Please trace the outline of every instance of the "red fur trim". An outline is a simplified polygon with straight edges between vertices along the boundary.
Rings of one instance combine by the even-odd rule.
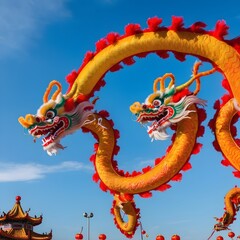
[[[192,152],[192,154],[198,154],[200,151],[202,147],[202,144],[200,143],[196,143]]]
[[[68,98],[70,99],[67,99],[64,105],[64,108],[66,112],[69,112],[73,110],[75,106],[75,103],[73,98]]]
[[[143,198],[148,198],[152,197],[152,193],[150,192],[145,192],[143,193],[139,193],[139,197],[140,196]]]
[[[199,126],[198,132],[197,133],[197,137],[203,137],[205,131],[205,127],[203,126]]]
[[[191,163],[188,162],[183,166],[182,171],[187,171],[191,169],[192,168]]]
[[[157,31],[159,29],[159,25],[162,23],[162,19],[157,17],[152,17],[154,18],[149,18],[147,21],[148,26],[149,30],[153,31]]]
[[[99,186],[100,187],[102,191],[107,192],[108,188],[101,180]]]
[[[201,22],[196,22],[190,26],[190,30],[194,32],[204,32],[206,31],[202,28],[205,28],[207,25],[205,23]]]
[[[171,30],[175,31],[180,30],[182,29],[184,24],[183,22],[183,18],[181,17],[172,16],[172,24],[169,28],[168,26],[168,29]]]
[[[149,53],[150,52],[142,52],[144,53],[139,53],[135,55],[140,58],[145,58]]]
[[[93,52],[89,51],[85,54],[85,56],[83,62],[85,64],[86,64],[91,60],[92,60],[95,54]]]
[[[228,94],[224,94],[221,98],[222,102],[221,106],[222,106],[229,101],[232,97]]]
[[[167,184],[164,184],[160,186],[155,189],[155,190],[160,191],[162,192],[167,190],[167,189],[171,188],[171,185]]]
[[[190,94],[190,91],[186,88],[182,90],[183,91],[177,92],[177,93],[173,95],[172,100],[175,104],[177,102],[180,101],[180,99]]]
[[[232,165],[231,164],[229,161],[230,160],[225,159],[224,158],[221,162],[222,165],[227,167]]]
[[[158,51],[156,51],[156,54],[160,57],[164,59],[168,58],[169,56],[169,55],[168,51],[162,50]]]
[[[99,145],[100,144],[96,143],[94,145],[94,151],[95,153],[98,149]]]
[[[95,174],[92,176],[93,181],[97,183],[100,179],[98,174],[97,173],[93,173]]]
[[[141,29],[140,25],[138,24],[129,24],[125,27],[125,32],[127,37],[128,36],[140,33],[142,32]]]
[[[133,57],[127,57],[129,58],[125,58],[122,62],[126,65],[131,65],[135,63],[135,61]]]
[[[182,62],[186,60],[186,54],[178,52],[173,52],[174,55],[176,59]]]
[[[94,155],[91,155],[90,160],[91,162],[95,163],[96,159],[96,154],[92,154]]]
[[[107,43],[106,39],[101,39],[97,42],[96,43],[96,51],[98,52],[102,50],[107,47],[108,44]]]
[[[179,173],[178,174],[174,176],[171,180],[174,181],[181,181],[182,179],[182,175],[183,174]]]
[[[224,20],[221,20],[217,21],[217,22],[215,26],[215,29],[213,29],[215,30],[208,32],[212,35],[217,38],[221,40],[223,40],[224,36],[228,34],[228,31],[229,27],[227,26],[225,21]]]
[[[114,149],[113,154],[116,155],[119,153],[120,147],[119,146],[115,146]]]
[[[153,168],[150,166],[148,166],[142,169],[143,173],[145,173],[151,170]]]
[[[106,38],[109,43],[109,44],[113,44],[116,43],[119,38],[120,35],[117,33],[112,32],[110,33],[106,36]]]
[[[198,115],[198,119],[200,123],[201,124],[207,117],[207,115],[205,109],[201,108],[199,108],[197,109]]]
[[[226,80],[228,79],[223,79],[222,82],[222,87],[228,91],[228,92],[231,96],[232,98],[233,95],[231,89],[231,88],[228,81]]]
[[[237,178],[240,178],[240,171],[233,171],[233,175]]]
[[[155,165],[159,164],[164,158],[164,156],[160,158],[156,158],[155,161]]]
[[[212,144],[213,144],[214,149],[219,152],[221,152],[221,149],[217,141],[218,140],[214,140]]]
[[[104,118],[108,118],[109,117],[109,113],[105,110],[101,110],[98,114],[102,117]]]
[[[88,97],[87,96],[80,93],[77,98],[76,101],[77,105],[78,104],[80,103],[88,100]]]
[[[119,63],[115,65],[110,68],[109,71],[114,72],[115,72],[123,68]]]
[[[116,139],[120,138],[120,134],[119,130],[115,129],[114,130],[114,135],[115,139]]]

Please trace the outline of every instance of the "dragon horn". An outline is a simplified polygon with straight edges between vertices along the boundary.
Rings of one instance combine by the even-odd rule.
[[[62,86],[61,85],[58,81],[54,80],[50,82],[48,87],[47,88],[43,97],[43,101],[44,103],[48,102],[48,98],[51,91],[54,85],[58,86],[57,87],[57,89],[52,96],[52,99],[55,100],[56,100],[56,99],[58,95],[62,90]]]
[[[27,114],[24,119],[24,117],[19,117],[18,120],[21,125],[26,128],[29,128],[35,121],[34,117],[30,114]]]
[[[171,73],[167,73],[162,77],[160,77],[155,80],[153,86],[153,91],[156,92],[157,92],[157,84],[160,83],[160,91],[163,92],[164,92],[165,88],[165,81],[168,77],[172,79],[171,80],[168,86],[168,88],[172,87],[172,84],[173,86],[175,82],[175,78],[173,74]]]
[[[195,75],[188,81],[180,86],[176,87],[176,92],[178,92],[189,86],[196,80],[198,84],[199,80],[200,77],[209,75],[216,71],[216,68],[213,68],[210,70],[199,73]],[[196,92],[196,93],[200,90],[196,89],[194,93]],[[199,87],[200,85],[201,84],[196,85]]]

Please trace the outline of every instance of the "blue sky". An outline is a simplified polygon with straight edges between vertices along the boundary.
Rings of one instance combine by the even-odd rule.
[[[0,156],[0,213],[11,209],[15,201],[15,196],[22,195],[22,207],[27,210],[30,206],[32,216],[43,214],[43,224],[34,230],[38,232],[49,232],[52,228],[54,240],[74,239],[75,233],[79,232],[82,226],[86,237],[86,219],[82,217],[82,212],[94,212],[94,217],[91,221],[91,235],[94,240],[101,233],[105,233],[110,240],[124,240],[124,236],[115,228],[110,210],[112,203],[112,196],[108,193],[102,192],[92,180],[93,167],[89,159],[93,151],[94,140],[91,135],[79,132],[65,138],[62,142],[67,148],[58,155],[53,157],[48,156],[42,149],[40,140],[34,144],[32,138],[26,134],[18,122],[18,117],[30,113],[35,113],[42,102],[43,94],[49,82],[53,79],[60,81],[66,92],[67,86],[64,77],[74,69],[78,69],[86,51],[95,49],[95,42],[113,31],[122,34],[127,23],[138,23],[144,28],[149,17],[157,16],[163,18],[163,25],[170,25],[172,16],[183,16],[186,27],[199,20],[207,23],[207,29],[213,29],[217,20],[224,19],[230,27],[228,38],[240,36],[240,24],[239,1],[206,1],[194,2],[174,0],[170,1],[156,0],[141,1],[111,0],[23,0],[0,0],[0,54],[1,96],[0,105],[1,109],[0,128],[1,135]],[[203,145],[202,151],[191,158],[192,169],[184,174],[181,183],[172,183],[172,188],[165,192],[154,192],[152,198],[146,199],[136,197],[136,205],[141,208],[142,225],[149,235],[149,239],[155,239],[156,235],[163,234],[168,240],[175,232],[185,240],[204,240],[209,236],[215,223],[214,217],[220,217],[223,213],[223,198],[227,191],[239,183],[239,179],[233,177],[231,168],[223,167],[220,163],[222,157],[212,146],[213,136],[207,124],[214,114],[213,103],[224,94],[221,84],[222,76],[217,74],[202,79],[202,89],[199,96],[209,102],[206,108],[208,117],[204,124],[206,128],[204,137],[199,140]],[[151,142],[145,130],[136,123],[128,108],[135,101],[143,101],[152,90],[152,81],[167,72],[175,73],[177,83],[181,84],[189,78],[192,66],[196,59],[190,56],[182,64],[172,56],[166,61],[153,56],[138,60],[134,66],[126,67],[120,71],[106,75],[107,85],[96,94],[100,99],[95,106],[97,110],[107,109],[115,123],[115,127],[120,131],[121,137],[118,143],[121,149],[116,159],[120,168],[130,171],[152,164],[154,159],[164,154],[169,142]],[[232,230],[239,235],[239,220],[232,225]],[[138,229],[133,240],[140,239],[140,233]],[[228,235],[223,232],[222,236]]]

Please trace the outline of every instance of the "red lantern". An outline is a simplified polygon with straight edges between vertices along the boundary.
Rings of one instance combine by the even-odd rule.
[[[146,231],[144,230],[142,230],[142,234],[146,234]]]
[[[223,240],[225,239],[221,236],[217,236],[216,240]]]
[[[99,240],[105,240],[107,238],[105,234],[100,234],[99,236]]]
[[[171,240],[180,240],[180,236],[175,234],[175,236],[174,234],[171,238]]]
[[[80,233],[79,233],[75,235],[75,239],[78,240],[82,240],[83,239],[83,235]]]
[[[235,233],[233,232],[229,232],[228,235],[231,239],[232,238],[235,236]]]
[[[156,238],[156,240],[165,240],[164,236],[160,235],[159,234]]]

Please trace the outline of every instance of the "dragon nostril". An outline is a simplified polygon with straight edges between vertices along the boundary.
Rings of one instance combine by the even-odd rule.
[[[147,105],[145,104],[143,104],[142,107],[143,109],[147,109]]]

